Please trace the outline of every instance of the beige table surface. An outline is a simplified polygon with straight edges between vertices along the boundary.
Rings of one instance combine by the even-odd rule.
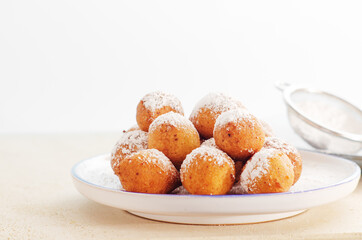
[[[362,184],[360,183],[355,192],[343,199],[333,203],[311,209],[297,216],[282,220],[264,223],[245,225],[221,226],[199,226],[165,223],[139,218],[121,210],[101,205],[86,199],[74,188],[70,174],[71,167],[78,161],[92,156],[110,151],[119,134],[111,134],[27,135],[0,135],[0,239],[113,239],[166,238],[178,239],[182,238],[203,239],[232,239],[236,238],[249,239],[362,239]]]

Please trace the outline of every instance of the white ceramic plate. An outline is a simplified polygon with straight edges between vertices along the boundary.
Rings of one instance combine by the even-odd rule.
[[[127,192],[122,190],[117,178],[112,173],[109,162],[109,155],[103,155],[81,161],[72,168],[72,174],[75,185],[79,192],[93,201],[106,205],[125,210],[135,215],[151,219],[170,222],[192,224],[236,224],[262,222],[289,217],[300,213],[310,208],[315,207],[338,200],[353,192],[357,185],[361,174],[359,166],[351,161],[327,155],[305,151],[301,151],[303,162],[303,172],[301,178],[289,192],[283,193],[278,193],[246,195],[226,195],[212,196],[190,195],[160,194],[148,194]]]

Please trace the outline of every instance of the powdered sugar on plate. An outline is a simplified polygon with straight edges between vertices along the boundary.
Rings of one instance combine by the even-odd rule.
[[[193,130],[197,131],[196,129],[190,120],[178,113],[173,112],[169,112],[167,113],[162,115],[156,118],[151,124],[149,128],[149,132],[152,132],[159,127],[159,126],[164,124],[169,126],[173,126],[179,128],[184,128],[195,129]]]
[[[113,189],[123,190],[123,188],[118,178],[113,172],[113,171],[110,166],[109,157],[105,158],[107,159],[98,159],[96,158],[86,162],[88,164],[83,164],[82,166],[78,168],[78,174],[81,178],[90,183],[100,186]]]
[[[240,108],[245,109],[241,102],[237,100],[222,93],[213,92],[215,93],[210,93],[208,94],[199,101],[194,108],[191,114],[190,118],[194,118],[202,108],[207,108],[211,110],[211,111],[215,113],[219,113],[234,109]]]
[[[146,108],[151,111],[153,112],[166,106],[170,107],[176,111],[183,114],[184,113],[181,102],[180,101],[176,96],[160,91],[157,91],[146,94],[141,100]]]

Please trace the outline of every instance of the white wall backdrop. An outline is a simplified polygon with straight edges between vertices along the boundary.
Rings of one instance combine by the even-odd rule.
[[[273,86],[274,81],[286,81],[314,86],[334,92],[350,100],[362,108],[361,86],[362,72],[362,1],[168,1],[119,1],[64,0],[60,1],[36,0],[0,1],[0,133],[112,131],[127,128],[135,123],[136,104],[145,93],[159,89],[176,94],[182,101],[187,114],[189,114],[197,100],[210,91],[223,91],[238,98],[257,115],[267,120],[281,133],[287,126],[286,114],[280,94]]]

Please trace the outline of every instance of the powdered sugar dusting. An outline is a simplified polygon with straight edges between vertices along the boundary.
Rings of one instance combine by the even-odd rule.
[[[173,112],[169,112],[167,113],[162,115],[156,118],[151,124],[149,128],[149,132],[151,132],[155,130],[158,126],[165,124],[166,125],[170,125],[179,128],[190,128],[195,130],[196,131],[197,131],[192,122],[185,117],[178,113]]]
[[[185,160],[183,162],[180,170],[181,176],[187,172],[189,167],[195,160],[198,155],[202,156],[206,156],[205,157],[198,157],[198,159],[206,160],[209,161],[213,161],[214,164],[221,166],[225,164],[229,164],[233,165],[234,164],[232,159],[225,153],[217,148],[205,146],[201,146],[198,148],[194,149],[191,153],[187,155]],[[208,158],[204,158],[207,156],[208,156]]]
[[[121,137],[117,143],[116,144],[111,154],[112,159],[116,157],[121,153],[124,156],[128,155],[135,152],[139,150],[147,149],[148,137],[148,133],[141,130],[134,130],[132,131],[123,133]],[[112,169],[118,162],[116,161],[111,164],[113,164]]]
[[[246,110],[240,109],[234,109],[236,110],[232,110],[222,113],[217,119],[215,125],[215,129],[220,127],[224,126],[229,123],[234,123],[243,122],[247,123],[250,127],[254,127],[258,121],[251,113]]]
[[[176,175],[177,171],[170,159],[169,159],[160,151],[156,149],[145,149],[147,150],[142,150],[138,152],[132,154],[127,157],[128,161],[132,161],[133,160],[131,159],[136,157],[140,159],[142,156],[142,161],[146,164],[155,165],[161,168],[164,172],[169,173]],[[148,157],[143,157],[146,155]]]
[[[274,137],[266,137],[265,139],[264,148],[272,148],[277,149],[288,155],[291,154],[298,155],[298,153],[297,149],[293,146],[278,138]]]
[[[222,93],[221,93],[213,92],[215,93],[210,93],[208,94],[199,101],[194,108],[192,112],[190,118],[194,118],[202,108],[207,108],[211,110],[211,111],[215,113],[219,113],[239,108],[245,108],[240,101],[237,100]]]
[[[263,175],[268,173],[269,164],[270,158],[274,155],[277,150],[273,149],[263,149],[258,152],[246,163],[245,168],[241,174],[240,179],[240,183],[242,188],[247,192],[249,185],[250,187],[253,183],[254,179],[259,178]]]
[[[218,149],[220,148],[216,145],[215,140],[214,138],[211,138],[207,140],[202,143],[201,146],[210,147],[216,148]]]
[[[143,101],[144,106],[149,110],[153,112],[166,106],[170,106],[172,108],[176,111],[182,114],[184,113],[180,100],[175,96],[171,94],[166,93],[159,91],[155,91],[157,92],[153,92],[149,93],[142,98],[141,101]]]

